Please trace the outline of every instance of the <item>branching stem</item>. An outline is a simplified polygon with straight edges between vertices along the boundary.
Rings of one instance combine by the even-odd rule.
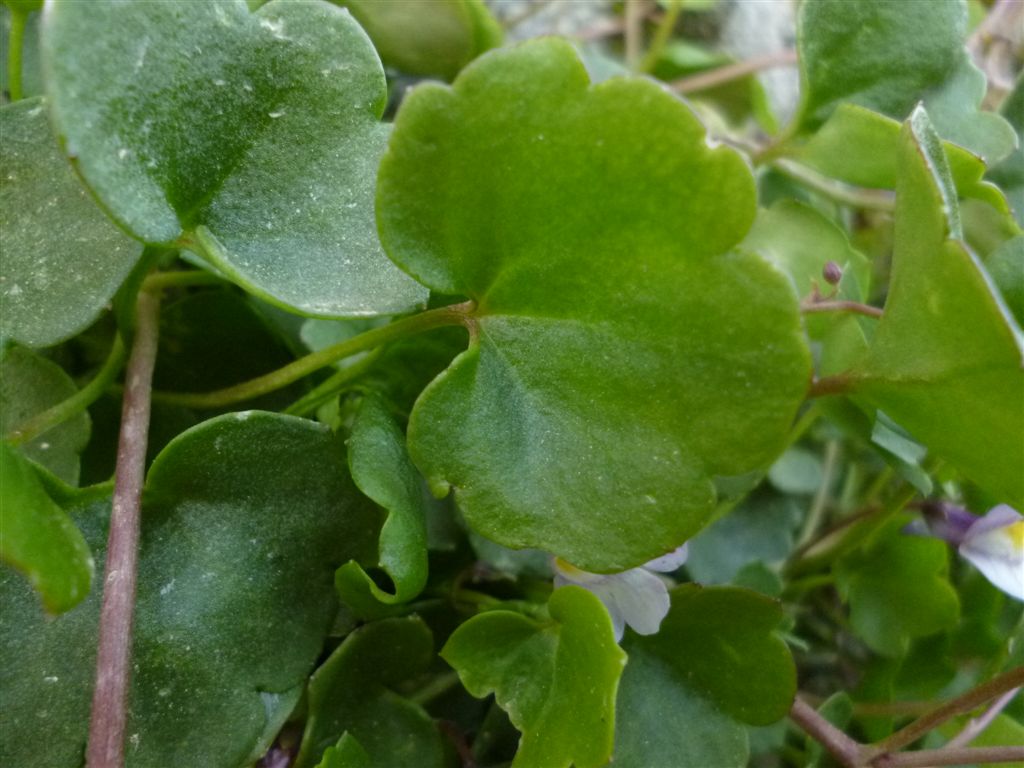
[[[159,323],[159,296],[142,290],[137,298],[137,327],[127,368],[109,533],[104,585],[100,618],[96,682],[94,690],[86,761],[88,768],[122,768],[124,761],[124,743],[127,721],[127,698],[130,685],[131,653],[141,501],[150,416],[152,376],[157,352]]]
[[[310,354],[267,374],[233,386],[207,393],[179,393],[157,392],[153,394],[154,401],[196,409],[220,408],[257,397],[284,387],[338,360],[414,334],[441,327],[462,324],[472,329],[474,302],[467,303],[429,310],[372,330]]]
[[[790,718],[803,730],[828,750],[845,768],[857,768],[862,765],[862,746],[819,714],[814,708],[798,696],[794,701],[789,714]]]

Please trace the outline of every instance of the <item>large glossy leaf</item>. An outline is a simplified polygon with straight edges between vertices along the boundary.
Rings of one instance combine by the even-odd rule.
[[[62,509],[50,498],[29,462],[19,453],[5,443],[0,443],[0,531],[0,560],[22,572],[38,592],[47,611],[57,614],[72,608],[87,596],[93,575],[93,561],[90,551],[81,534]]]
[[[388,604],[406,602],[417,596],[427,582],[427,542],[425,501],[420,476],[408,457],[404,435],[380,398],[371,395],[364,400],[353,424],[349,445],[349,464],[354,481],[361,491],[386,511],[388,516],[380,532],[378,563],[394,583],[394,593],[382,591],[356,563],[348,563],[339,570],[337,581],[339,587],[357,594],[368,595]]]
[[[61,367],[52,361],[23,347],[13,345],[0,352],[0,434],[6,435],[19,428],[36,415],[76,394],[78,388]],[[90,418],[85,412],[75,415],[20,446],[20,451],[64,481],[73,485],[78,483],[80,467],[79,455],[90,439]]]
[[[498,703],[523,735],[512,768],[597,768],[605,764],[612,752],[616,691],[626,657],[615,642],[609,616],[597,597],[580,587],[570,586],[555,590],[549,602],[550,622],[540,622],[510,611],[487,611],[460,625],[443,649],[440,655],[456,669],[467,691],[481,698],[493,692]]]
[[[402,311],[425,300],[425,292],[385,259],[375,235],[373,208],[375,173],[387,131],[378,121],[385,102],[384,74],[373,48],[359,26],[344,11],[323,2],[272,2],[250,15],[243,0],[217,0],[203,3],[99,2],[86,3],[55,2],[45,15],[43,52],[56,127],[67,152],[97,196],[129,232],[147,243],[193,242],[216,267],[249,290],[307,314],[352,315]]]
[[[661,766],[741,768],[747,764],[748,748],[744,723],[767,724],[782,718],[790,707],[796,686],[794,663],[784,643],[774,633],[783,616],[780,604],[750,591],[733,588],[702,588],[691,584],[678,587],[671,592],[672,606],[658,633],[647,637],[630,634],[625,645],[630,658],[620,688],[614,767],[657,768]]]
[[[686,106],[649,81],[618,79],[590,87],[584,67],[566,43],[550,39],[491,54],[466,68],[453,87],[420,86],[401,108],[380,175],[378,209],[383,243],[394,261],[438,291],[475,299],[470,348],[422,394],[410,419],[411,456],[438,492],[451,486],[470,526],[503,545],[548,549],[591,571],[623,570],[671,550],[705,524],[715,505],[714,476],[740,475],[769,463],[779,451],[810,371],[793,292],[782,275],[753,253],[731,249],[743,238],[754,216],[754,188],[749,169],[735,151],[707,145],[703,128]]]
[[[350,634],[313,676],[309,684],[309,715],[296,768],[311,766],[347,731],[370,758],[370,766],[415,765],[424,768],[442,768],[445,761],[440,734],[429,715],[418,705],[392,691],[390,687],[424,671],[433,656],[433,638],[426,625],[418,617],[404,617],[373,622]]]
[[[1024,505],[1024,442],[1019,438],[1024,432],[1024,370],[1021,332],[977,259],[961,241],[956,201],[943,152],[923,110],[918,109],[904,127],[901,151],[901,180],[898,190],[893,267],[884,316],[879,322],[868,355],[851,373],[855,388],[920,441],[998,497],[1018,507]]]
[[[0,265],[0,300],[4,304],[0,321],[0,337],[12,338],[31,346],[50,346],[79,332],[98,316],[141,255],[141,248],[117,228],[89,196],[58,149],[51,132],[43,99],[33,98],[0,108],[0,229],[4,254]]]
[[[958,596],[946,577],[948,566],[948,548],[943,541],[904,534],[899,530],[905,521],[901,520],[877,533],[865,547],[838,562],[835,569],[839,591],[849,601],[851,622],[858,635],[872,648],[883,655],[898,656],[906,652],[911,640],[955,627],[959,617]]]
[[[904,3],[887,0],[860,0],[854,4],[843,0],[809,0],[800,5],[798,39],[802,80],[802,121],[812,127],[824,120],[840,102],[852,102],[900,119],[907,115],[925,90],[943,83],[961,60],[967,16],[964,0],[936,0],[926,3]]]
[[[471,60],[487,49],[501,44],[501,28],[481,0],[391,0],[385,3],[374,0],[335,0],[349,9],[370,36],[385,65],[413,75],[434,76],[451,79]]]
[[[134,767],[179,765],[242,768],[261,755],[296,701],[336,612],[332,579],[335,566],[372,546],[372,522],[360,516],[356,490],[348,479],[341,447],[326,429],[310,422],[273,414],[254,412],[222,416],[192,429],[170,444],[153,464],[147,482],[144,501],[127,764]],[[0,763],[43,768],[78,768],[88,726],[100,591],[95,588],[87,601],[55,619],[45,620],[34,597],[18,576],[5,572],[1,588],[6,623],[0,654],[4,707],[0,718]],[[99,559],[103,554],[110,498],[71,512]]]

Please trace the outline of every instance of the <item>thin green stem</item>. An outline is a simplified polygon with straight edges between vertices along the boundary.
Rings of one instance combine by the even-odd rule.
[[[834,312],[859,314],[877,319],[883,317],[883,310],[860,302],[845,300],[817,300],[819,301],[803,302],[800,308],[802,313],[806,314],[815,313],[825,313]]]
[[[859,208],[892,212],[896,206],[894,196],[891,192],[851,186],[824,176],[805,166],[787,159],[778,159],[769,163],[771,167],[801,184],[841,204]]]
[[[16,445],[28,442],[82,412],[105,392],[120,371],[125,361],[125,349],[121,338],[118,334],[115,338],[109,354],[102,367],[93,379],[73,396],[34,416],[6,435],[5,439]]]
[[[470,329],[474,326],[472,314],[476,304],[468,302],[463,304],[434,309],[399,320],[389,325],[374,329],[303,357],[273,372],[233,386],[207,393],[182,393],[154,392],[153,399],[157,402],[198,409],[220,408],[257,397],[287,386],[336,361],[399,339],[440,327],[462,324]]]
[[[23,77],[22,70],[24,35],[29,14],[15,6],[9,6],[11,17],[11,25],[8,44],[8,84],[10,100],[15,103],[23,98]]]
[[[787,447],[792,446],[801,439],[815,422],[821,417],[822,413],[820,408],[816,403],[812,403],[804,412],[793,426],[788,437]]]
[[[643,23],[646,10],[646,0],[626,0],[624,12],[625,22],[624,36],[625,54],[626,65],[635,72],[640,62],[640,57],[643,45]]]
[[[639,64],[638,71],[642,73],[648,73],[652,72],[658,61],[665,46],[670,38],[682,10],[682,0],[676,0],[671,3],[661,19],[647,52]]]
[[[328,378],[290,405],[283,413],[290,415],[305,416],[314,411],[321,405],[332,397],[338,394],[344,387],[367,371],[376,360],[377,354],[370,353],[366,358],[343,369],[337,371]]]
[[[773,53],[736,62],[675,80],[668,85],[673,91],[683,94],[698,92],[722,85],[774,67],[791,66],[797,62],[796,52],[790,48]]]
[[[142,285],[142,289],[153,292],[175,287],[185,287],[209,285],[216,285],[224,283],[224,279],[215,274],[200,270],[186,270],[182,271],[155,272],[146,277]]]
[[[1000,747],[977,747],[929,749],[883,756],[871,763],[874,768],[925,768],[941,766],[955,766],[1003,763],[1017,763],[1024,759],[1024,746],[1002,746]]]
[[[456,672],[451,672],[436,677],[421,688],[408,696],[409,700],[421,706],[423,706],[427,704],[460,684],[460,678]]]
[[[814,497],[802,530],[796,542],[797,546],[802,546],[810,541],[818,530],[824,517],[828,502],[830,489],[841,452],[839,441],[830,439],[826,446],[821,481]]]

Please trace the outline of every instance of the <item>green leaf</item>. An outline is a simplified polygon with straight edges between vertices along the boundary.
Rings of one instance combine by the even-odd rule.
[[[420,396],[409,423],[410,454],[437,493],[451,487],[470,527],[501,544],[550,550],[588,571],[626,570],[671,550],[706,524],[715,506],[714,477],[741,475],[768,464],[783,448],[791,420],[805,389],[810,366],[793,292],[781,275],[753,253],[731,249],[743,238],[754,216],[754,182],[744,161],[728,147],[709,148],[703,128],[685,105],[648,80],[615,79],[593,86],[569,44],[549,38],[491,54],[465,69],[452,88],[426,84],[409,95],[402,108],[379,174],[378,211],[383,243],[394,261],[439,292],[469,296],[477,302],[469,348]]]
[[[404,311],[425,301],[425,291],[399,272],[383,255],[375,232],[373,204],[375,173],[388,129],[378,121],[386,99],[383,71],[368,38],[348,14],[325,3],[272,1],[251,15],[242,0],[218,0],[204,3],[92,2],[87,5],[72,0],[54,3],[44,22],[43,51],[54,122],[66,150],[95,194],[128,231],[147,243],[185,243],[201,249],[214,266],[246,289],[304,314],[359,315]]]
[[[387,519],[380,531],[378,562],[394,583],[394,594],[381,590],[356,562],[351,562],[342,567],[337,574],[337,583],[344,599],[347,593],[368,594],[388,605],[408,602],[422,591],[427,579],[427,542],[425,502],[420,475],[412,464],[405,447],[405,437],[379,397],[370,396],[364,399],[356,416],[349,442],[349,465],[353,479],[361,491],[387,512]]]
[[[841,104],[819,130],[792,151],[793,156],[810,167],[826,175],[854,185],[872,188],[895,189],[899,173],[901,122],[855,104]],[[952,176],[960,196],[980,199],[1005,212],[1008,206],[1007,199],[1000,190],[990,183],[981,181],[987,167],[980,157],[949,141],[944,141],[943,146],[948,159]]]
[[[442,768],[445,763],[440,734],[428,714],[418,705],[393,692],[390,688],[424,671],[434,654],[431,632],[418,616],[382,620],[368,624],[350,634],[311,678],[309,685],[309,715],[296,768],[314,765],[341,734],[348,733],[365,749],[369,766],[414,765],[426,768]]]
[[[481,0],[418,0],[414,2],[380,2],[376,0],[334,0],[348,8],[372,40],[385,65],[413,75],[441,77],[450,80],[471,60],[488,49],[500,44],[502,35],[501,28]]]
[[[747,590],[732,588],[702,588],[688,583],[671,590],[672,606],[658,633],[644,638],[630,633],[625,644],[629,657],[620,692],[614,764],[617,768],[653,768],[657,766],[746,766],[748,749],[743,723],[766,725],[782,718],[791,706],[796,687],[795,667],[787,647],[773,632],[784,617],[779,603]]]
[[[958,596],[947,579],[948,547],[943,541],[901,533],[906,518],[900,518],[874,535],[867,545],[837,562],[834,568],[838,588],[850,606],[850,620],[859,637],[878,653],[889,656],[900,656],[908,650],[911,640],[955,627],[959,617]]]
[[[960,240],[958,212],[945,157],[924,111],[918,109],[904,127],[901,151],[901,180],[898,189],[892,274],[884,315],[880,320],[867,356],[852,372],[854,388],[908,431],[912,437],[957,467],[966,476],[1014,506],[1024,506],[1024,442],[1024,411],[1021,331],[1007,311],[980,264]]]
[[[373,768],[369,756],[356,739],[350,733],[346,732],[334,747],[330,747],[324,752],[323,757],[317,768]]]
[[[115,227],[76,178],[56,146],[42,99],[33,98],[0,108],[0,223],[4,251],[0,273],[0,300],[4,305],[0,321],[0,337],[12,338],[30,346],[50,346],[80,332],[99,315],[140,256],[142,249]]]
[[[985,266],[1000,292],[1006,304],[1019,326],[1024,324],[1024,234],[1007,241],[990,254],[985,261]]]
[[[93,558],[80,532],[64,512],[47,494],[31,465],[23,456],[5,443],[0,443],[0,531],[0,559],[24,574],[42,599],[44,608],[50,613],[61,613],[74,607],[88,595],[94,570]]]
[[[0,352],[0,434],[6,435],[17,429],[34,416],[76,394],[77,386],[58,364],[23,347],[13,345]],[[20,451],[67,483],[73,485],[78,483],[80,467],[79,455],[90,440],[90,420],[87,413],[81,412],[19,447]]]
[[[1024,226],[1024,75],[1020,75],[1014,88],[1001,107],[1001,112],[1013,126],[1017,134],[1017,149],[990,171],[987,178],[1000,186],[1005,193],[1018,224]]]
[[[798,31],[802,87],[802,102],[799,121],[812,128],[820,125],[840,102],[851,102],[900,119],[909,113],[924,91],[943,83],[963,58],[962,43],[966,28],[966,5],[960,0],[936,0],[926,3],[894,3],[889,0],[860,0],[854,4],[843,0],[808,0],[800,5]]]
[[[970,747],[1005,747],[1024,743],[1024,725],[1005,713],[999,713],[970,743]],[[949,721],[938,727],[938,732],[950,740],[971,723],[971,719],[967,717],[961,717]],[[1011,762],[1006,762],[999,764],[1005,768],[1024,768],[1024,760],[1018,760]]]
[[[128,729],[128,767],[181,765],[231,768],[252,763],[267,749],[278,725],[294,706],[336,612],[332,578],[337,565],[371,547],[372,521],[359,516],[358,495],[348,478],[340,445],[327,429],[305,420],[251,411],[212,419],[176,438],[153,463],[145,488],[134,638],[134,672]],[[79,768],[89,719],[101,582],[84,603],[55,619],[45,619],[22,581],[5,572],[0,589],[6,628],[0,649],[5,706],[0,713],[0,763],[28,768]],[[72,512],[98,559],[103,558],[110,497]]]
[[[818,490],[823,478],[823,470],[821,458],[815,453],[800,447],[792,447],[782,454],[769,470],[768,477],[774,487],[786,494],[813,494]]]
[[[598,598],[580,587],[570,586],[555,590],[549,602],[551,621],[543,624],[520,614],[501,610],[482,613],[458,627],[440,653],[457,671],[466,689],[480,699],[494,692],[498,703],[523,735],[512,768],[599,768],[612,756],[616,691],[626,657],[615,643],[610,618]]]

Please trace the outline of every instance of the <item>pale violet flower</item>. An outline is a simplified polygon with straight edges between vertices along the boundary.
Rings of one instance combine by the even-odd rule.
[[[1004,504],[991,508],[984,516],[979,517],[951,504],[928,504],[924,511],[926,521],[931,534],[958,546],[959,553],[975,567],[995,586],[1018,600],[1024,600],[1024,516],[1009,506]]]
[[[612,574],[597,574],[581,570],[559,558],[554,558],[554,583],[556,588],[568,585],[576,585],[588,590],[598,597],[605,606],[612,620],[616,641],[621,641],[626,624],[639,634],[648,635],[656,633],[669,610],[670,604],[666,582],[656,574],[673,572],[686,562],[688,545],[684,544],[672,552],[648,562],[643,566]]]

